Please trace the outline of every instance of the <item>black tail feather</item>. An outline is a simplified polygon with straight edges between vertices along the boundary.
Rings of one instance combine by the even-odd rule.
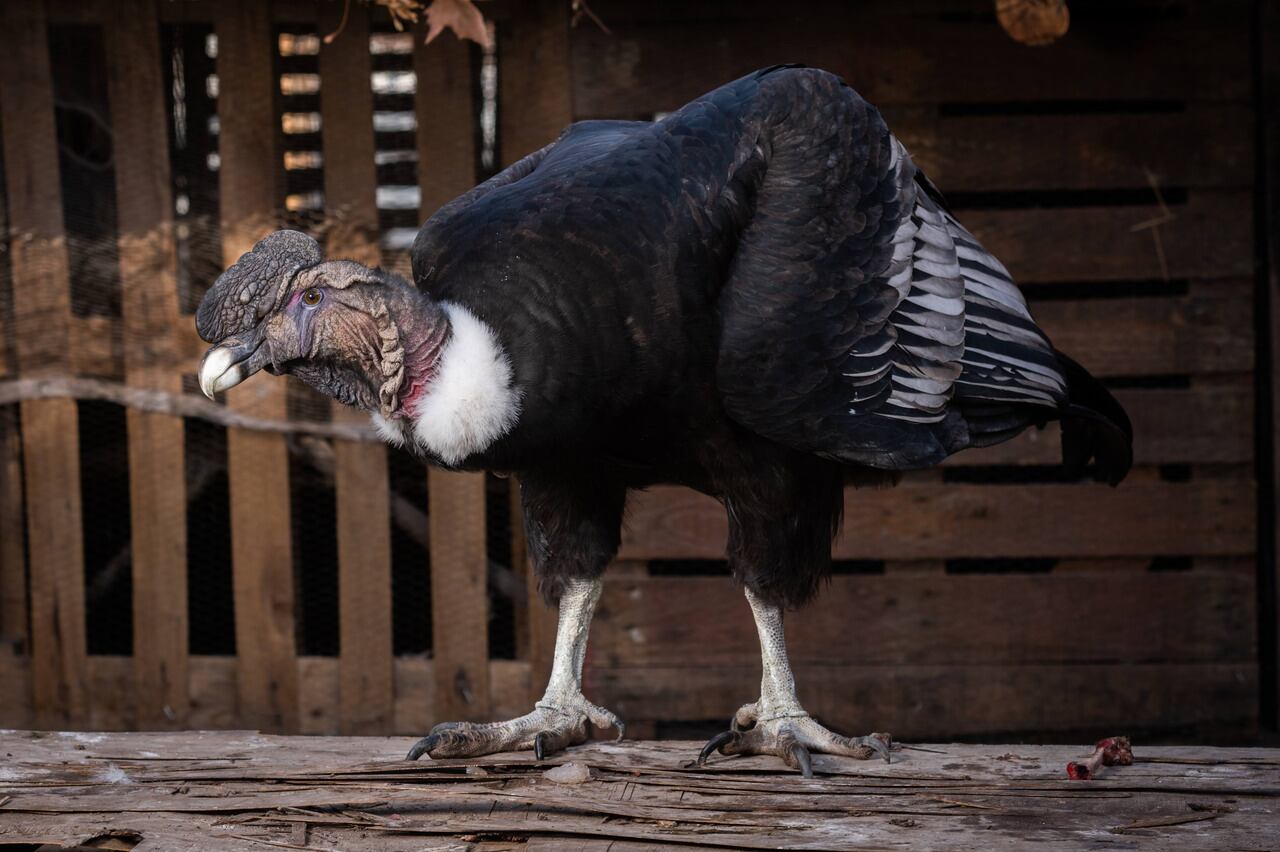
[[[1114,486],[1124,479],[1133,463],[1132,447],[1133,429],[1126,412],[1105,387],[1082,367],[1060,351],[1056,355],[1062,365],[1068,386],[1068,404],[1061,412],[1063,463],[1069,474],[1080,477],[1091,460],[1096,460],[1099,477]]]

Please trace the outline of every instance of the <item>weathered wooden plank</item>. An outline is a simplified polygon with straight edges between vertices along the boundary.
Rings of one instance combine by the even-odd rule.
[[[570,47],[569,8],[556,0],[537,0],[518,4],[499,32],[498,44],[500,101],[500,152],[503,165],[509,165],[556,139],[574,117]],[[526,603],[516,611],[526,631],[521,650],[533,668],[529,699],[536,700],[550,673],[556,632],[557,612],[545,604],[537,590],[537,579],[531,564],[526,564]]]
[[[70,297],[53,102],[47,31],[42,4],[6,4],[4,11],[4,47],[0,61],[0,115],[3,119],[4,161],[6,176],[14,328],[19,371],[26,375],[64,370],[68,363]]]
[[[1169,204],[1168,213],[1172,218],[1159,225],[1160,249],[1148,224],[1167,216],[1157,204],[1139,205],[1021,209],[958,209],[955,216],[1002,262],[1019,283],[1064,281],[1129,280],[1172,278],[1226,278],[1252,275],[1254,266],[1251,192],[1232,190],[1194,190],[1185,204]],[[1161,247],[1166,263],[1160,263]],[[1067,245],[1079,250],[1064,250]]]
[[[1280,499],[1280,239],[1277,235],[1280,224],[1280,50],[1276,47],[1280,32],[1280,4],[1272,0],[1258,4],[1258,61],[1260,88],[1258,101],[1261,149],[1259,153],[1262,178],[1260,228],[1267,235],[1265,257],[1265,281],[1259,275],[1259,286],[1264,296],[1260,301],[1269,312],[1258,325],[1266,329],[1269,352],[1259,356],[1269,368],[1270,386],[1263,389],[1258,399],[1262,405],[1270,404],[1270,410],[1263,409],[1265,423],[1269,422],[1271,434],[1259,436],[1270,451],[1270,489],[1263,489],[1259,516],[1275,518]],[[1261,549],[1260,595],[1261,605],[1260,657],[1263,662],[1262,681],[1262,718],[1267,727],[1280,727],[1280,627],[1276,624],[1280,610],[1280,525],[1272,522],[1266,543]]]
[[[1188,16],[1132,16],[1120,27],[1115,18],[1102,12],[1089,20],[1075,14],[1070,33],[1048,50],[1030,50],[1016,43],[987,15],[940,16],[925,8],[917,16],[884,11],[888,3],[847,4],[826,14],[798,9],[776,11],[766,26],[759,20],[728,20],[704,7],[705,19],[629,21],[623,5],[597,2],[591,6],[610,23],[611,35],[588,25],[575,29],[572,40],[575,118],[637,118],[675,109],[714,87],[757,69],[794,57],[842,76],[874,104],[900,104],[1066,100],[1245,100],[1250,94],[1247,13],[1240,4],[1197,4]]]
[[[1057,843],[1092,845],[1109,826],[1120,843],[1136,824],[1141,836],[1158,840],[1160,848],[1267,848],[1275,832],[1276,752],[1267,749],[1135,746],[1136,762],[1086,784],[1063,779],[1063,764],[1085,752],[1086,746],[928,744],[901,748],[890,765],[815,755],[816,778],[805,782],[775,758],[714,758],[703,768],[685,766],[698,742],[588,744],[545,762],[579,761],[592,767],[592,778],[573,787],[544,781],[542,766],[525,754],[494,755],[466,762],[392,764],[409,742],[368,738],[279,738],[244,732],[178,735],[55,732],[45,736],[0,735],[0,746],[14,758],[9,780],[0,781],[9,800],[0,812],[0,836],[8,843],[74,845],[92,831],[129,830],[140,837],[139,849],[239,849],[254,845],[360,850],[470,842],[465,835],[499,836],[500,842],[480,840],[476,849],[521,848],[614,849],[792,848],[857,849],[918,845],[954,849],[1019,849]],[[459,771],[471,763],[503,776],[501,787],[476,771]]]
[[[122,320],[117,317],[94,315],[69,318],[71,372],[78,376],[109,379],[117,381],[124,381],[124,336]],[[171,372],[179,374],[193,374],[197,371],[199,362],[208,346],[197,334],[193,322],[184,320],[169,328],[169,337],[173,350],[174,361],[170,362]]]
[[[1125,408],[1134,426],[1134,455],[1136,464],[1201,463],[1248,463],[1254,456],[1253,433],[1253,392],[1248,386],[1216,388],[1170,389],[1119,389],[1113,393]],[[1055,422],[1042,430],[1030,429],[1013,439],[993,446],[960,452],[946,461],[945,466],[1000,465],[1020,464],[1056,465],[1061,463],[1060,428]]]
[[[433,469],[428,473],[433,640],[435,720],[483,718],[489,714],[487,563],[484,474],[462,474]],[[414,61],[418,79],[415,107],[418,117],[420,216],[426,220],[439,206],[473,186],[476,159],[470,46],[448,35],[429,46],[417,44]]]
[[[12,646],[0,645],[0,677],[5,686],[0,692],[0,729],[23,729],[32,727],[35,723],[31,668],[32,656],[16,653]]]
[[[887,730],[904,739],[1007,735],[1022,732],[1051,737],[1054,732],[1106,735],[1112,730],[1181,731],[1198,727],[1208,733],[1245,735],[1257,725],[1257,667],[1255,663],[998,665],[976,663],[953,666],[922,665],[864,666],[797,665],[795,671],[799,698],[807,710],[837,730],[861,733]],[[759,663],[738,667],[662,666],[591,670],[591,699],[610,707],[624,719],[729,719],[737,707],[759,695]]]
[[[1044,301],[1036,297],[1041,292],[1051,295],[1052,287],[1030,289],[1033,316],[1059,350],[1065,351],[1097,376],[1135,376],[1251,372],[1255,363],[1251,287],[1239,279],[1221,282],[1195,282],[1187,296]]]
[[[838,559],[928,559],[1010,557],[1204,555],[1248,554],[1254,551],[1254,489],[1249,483],[1183,483],[1133,482],[1114,490],[1095,484],[1045,485],[906,485],[885,491],[847,491],[844,524],[832,551]],[[664,486],[631,495],[620,558],[626,559],[722,559],[727,524],[723,508],[716,501],[686,489]]]
[[[815,0],[798,9],[777,6],[776,0],[707,0],[694,4],[677,0],[653,0],[646,2],[631,0],[599,0],[591,6],[611,28],[639,24],[683,24],[693,21],[725,22],[730,21],[778,22],[793,23],[801,19],[823,22],[849,12],[849,4],[843,0]],[[865,0],[856,14],[885,21],[892,28],[923,19],[981,18],[995,25],[990,5],[983,0],[915,0],[909,4],[884,0]],[[1168,0],[1119,0],[1111,3],[1082,2],[1072,12],[1072,25],[1090,33],[1101,24],[1131,25],[1129,18],[1170,10]],[[1189,15],[1201,22],[1206,14],[1214,13],[1241,24],[1247,20],[1246,0],[1223,0],[1222,5],[1235,4],[1227,9],[1213,9],[1213,0],[1180,0],[1174,8],[1180,18]],[[504,20],[503,14],[513,0],[487,0],[496,20]],[[575,32],[587,24],[585,17],[574,25]]]
[[[501,72],[499,80],[501,109],[499,117],[502,161],[507,165],[553,141],[575,115],[570,50],[569,9],[557,0],[530,0],[519,5],[500,33],[498,47]]]
[[[132,343],[123,349],[126,374],[129,385],[181,394],[182,375],[173,369],[176,354],[170,330],[179,324],[170,174],[167,159],[154,154],[168,143],[156,4],[147,0],[118,0],[107,31],[108,82],[116,149],[115,168],[124,338]],[[147,698],[138,708],[138,723],[148,728],[185,727],[187,710],[187,657],[186,504],[183,426],[180,418],[130,410],[128,418],[135,674],[138,694]]]
[[[22,446],[19,425],[19,409],[15,406],[2,406],[0,410],[0,653],[28,653],[30,636],[27,609],[27,572],[25,546],[22,464]],[[23,699],[28,701],[29,695],[23,694]]]
[[[385,450],[381,445],[334,442],[339,580],[340,677],[338,703],[341,732],[351,734],[384,732],[392,726],[394,715],[392,638],[390,496]],[[351,258],[371,266],[380,266],[373,127],[373,99],[370,87],[351,83],[370,79],[368,10],[359,6],[348,9],[332,2],[321,7],[318,28],[327,33],[339,28],[344,11],[348,15],[342,36],[320,49],[319,66],[321,78],[333,84],[321,88],[322,137],[325,156],[324,185],[327,213],[327,248],[329,256]],[[334,404],[334,419],[367,422],[367,415]],[[303,701],[303,719],[309,718]]]
[[[1050,115],[955,115],[933,107],[888,107],[882,111],[887,124],[929,176],[945,192],[1065,189],[1147,188],[1153,179],[1161,187],[1250,187],[1253,177],[1253,110],[1245,104],[1192,103],[1185,111]]]
[[[350,722],[340,706],[345,675],[340,658],[306,656],[298,658],[298,676],[300,684],[300,734],[337,736]],[[435,662],[421,657],[392,657],[394,667],[394,716],[378,730],[381,735],[392,733],[421,736],[441,719],[436,708]],[[520,661],[492,660],[487,662],[492,717],[509,718],[528,712],[529,665]],[[204,708],[213,728],[241,728],[234,705],[213,690],[202,690],[208,697]],[[228,683],[234,673],[221,657],[197,658],[193,681],[193,692],[197,683]]]
[[[237,651],[239,657],[238,684],[241,718],[249,725],[275,731],[292,731],[298,728],[298,692],[294,626],[294,597],[287,454],[282,436],[231,430],[227,433]],[[271,23],[267,4],[221,4],[217,10],[219,92],[220,216],[224,264],[231,265],[274,225],[275,185],[277,171]],[[282,419],[286,416],[284,383],[273,381],[251,381],[229,393],[229,405],[248,414]]]
[[[395,659],[396,702],[394,731],[401,734],[421,736],[442,719],[437,713],[435,695],[437,679],[434,675],[434,661],[416,657],[400,657]],[[493,659],[488,662],[490,716],[499,719],[513,718],[529,711],[530,665],[526,661]]]
[[[960,486],[945,485],[856,493],[847,497],[847,520],[834,550],[839,558],[874,558],[869,553],[895,554],[900,558],[928,558],[1074,556],[1242,555],[1255,550],[1254,485],[1242,482],[1184,483],[1137,482],[1115,490],[1094,484],[1027,486]]]
[[[384,447],[335,440],[335,479],[338,525],[339,593],[342,732],[374,733],[389,730],[393,719],[392,624],[391,581],[390,492]]]
[[[18,368],[25,376],[56,372],[69,366],[70,291],[62,207],[47,30],[42,4],[4,4],[0,13],[0,97],[10,233],[9,245]],[[83,722],[87,709],[83,547],[77,410],[72,400],[41,400],[21,403],[30,581],[34,708],[37,723],[50,727]]]
[[[792,661],[798,664],[901,665],[1030,664],[1248,662],[1255,657],[1255,584],[1250,577],[1229,574],[1069,573],[1057,574],[835,576],[813,603],[787,616],[787,642]],[[592,661],[611,668],[672,665],[693,666],[748,666],[759,662],[758,638],[748,609],[728,577],[609,576],[592,632]],[[720,602],[718,618],[705,617],[711,601]]]
[[[434,663],[436,710],[438,720],[479,720],[489,716],[487,561],[484,477],[480,474],[457,473],[434,468],[428,473],[432,614],[432,655]]]
[[[62,399],[25,402],[20,407],[23,447],[30,581],[29,586],[34,698],[37,723],[44,727],[81,724],[87,713],[85,596],[83,565],[83,533],[80,497],[78,417],[75,400]]]
[[[241,729],[247,725],[237,706],[237,658],[218,656],[193,656],[188,665],[190,704],[188,723],[195,730]],[[300,684],[300,733],[311,735],[337,735],[343,724],[340,714],[341,671],[339,659],[324,657],[298,657],[296,674]],[[394,657],[395,718],[380,732],[422,736],[436,722],[434,662],[421,657]],[[109,698],[94,701],[91,716],[84,719],[84,727],[106,730],[124,730],[136,727],[133,663],[129,657],[93,656],[88,661],[88,688],[110,694]],[[0,692],[0,728],[26,728],[32,725],[31,660],[0,647],[0,680],[7,688]],[[530,668],[528,662],[509,660],[488,660],[492,716],[510,718],[528,711]]]
[[[475,142],[476,128],[474,78],[472,71],[470,43],[454,38],[451,32],[427,45],[419,39],[415,42],[414,65],[418,83],[415,97],[420,198],[420,218],[424,221],[444,204],[470,189],[475,183],[476,157]]]

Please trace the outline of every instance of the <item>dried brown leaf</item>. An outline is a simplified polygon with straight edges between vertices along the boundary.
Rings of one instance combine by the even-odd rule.
[[[996,0],[997,17],[1001,25],[1012,38],[1021,43],[1034,46],[1048,45],[1065,34],[1068,30],[1070,17],[1065,0]]]
[[[485,47],[489,46],[489,30],[483,15],[470,0],[434,0],[425,12],[428,29],[425,41],[429,43],[447,28],[452,30],[459,39],[471,39]]]

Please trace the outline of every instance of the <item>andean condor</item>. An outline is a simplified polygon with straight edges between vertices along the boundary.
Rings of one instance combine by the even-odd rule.
[[[618,718],[582,696],[581,669],[602,573],[616,552],[628,491],[660,483],[683,484],[719,499],[728,517],[727,559],[756,619],[762,651],[762,691],[702,753],[773,754],[808,773],[810,750],[856,756],[889,755],[889,736],[840,737],[810,718],[797,699],[783,638],[783,610],[808,602],[827,573],[846,482],[892,482],[898,471],[928,467],[965,448],[992,444],[1054,419],[1062,420],[1064,465],[1077,475],[1093,460],[1098,477],[1116,485],[1131,465],[1131,427],[1123,410],[1095,378],[1049,344],[1005,268],[960,224],[873,107],[831,73],[789,66],[764,69],[717,89],[657,122],[588,121],[572,125],[555,141],[443,207],[420,229],[411,254],[416,287],[388,272],[345,260],[326,261],[316,241],[288,230],[268,235],[217,280],[198,309],[197,330],[212,344],[200,367],[201,388],[211,396],[260,371],[293,375],[342,402],[369,411],[381,436],[432,463],[456,469],[512,472],[519,480],[527,536],[542,592],[560,611],[553,669],[545,695],[528,715],[498,724],[438,724],[408,756],[457,757],[532,747],[539,756],[585,740],[587,722],[623,730]]]

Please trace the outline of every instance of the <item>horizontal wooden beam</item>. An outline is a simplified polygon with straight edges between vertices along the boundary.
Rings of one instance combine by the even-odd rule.
[[[945,193],[1133,188],[1148,189],[1151,185],[1187,188],[1249,187],[1253,179],[1254,109],[1245,103],[1193,103],[1184,111],[1030,115],[955,114],[936,107],[887,107],[882,111],[889,128],[911,152],[913,159]]]
[[[918,559],[1188,555],[1246,555],[1255,551],[1255,496],[1253,484],[1214,481],[1184,483],[1132,482],[1115,489],[1093,484],[995,485],[906,485],[884,491],[847,490],[843,529],[833,548],[837,559]],[[632,494],[619,559],[723,559],[727,524],[723,507],[713,499],[682,488],[663,486]]]
[[[1055,732],[1092,739],[1122,731],[1178,732],[1200,730],[1200,736],[1248,736],[1257,731],[1257,663],[997,665],[975,662],[968,665],[820,666],[802,665],[794,668],[799,699],[808,711],[836,730],[854,734],[886,730],[903,739],[998,736],[1024,732],[1041,736]],[[589,696],[627,720],[699,720],[727,722],[739,706],[759,695],[760,665],[707,667],[676,665],[615,669],[590,667],[587,677]]]
[[[1189,463],[1247,464],[1253,459],[1253,417],[1254,403],[1252,387],[1242,385],[1217,388],[1166,389],[1162,388],[1120,389],[1113,393],[1125,408],[1134,426],[1134,454],[1136,463],[1142,465]],[[1051,423],[1044,430],[1030,429],[1006,442],[988,447],[963,451],[947,459],[943,466],[956,467],[980,465],[1056,465],[1061,463],[1061,433],[1058,423]]]
[[[1252,276],[1254,263],[1252,225],[1246,213],[1252,209],[1252,192],[1245,190],[1194,190],[1183,204],[1169,204],[1167,211],[1155,203],[1136,205],[1007,209],[956,209],[955,215],[1007,268],[1018,283],[1120,280],[1159,280],[1163,278],[1223,278]]]
[[[1195,282],[1186,296],[1044,301],[1053,295],[1053,285],[1028,289],[1033,316],[1058,349],[1068,354],[1097,376],[1146,376],[1251,372],[1255,361],[1251,286],[1240,278],[1216,282]]]
[[[587,25],[574,29],[572,40],[574,103],[576,118],[637,118],[675,109],[716,86],[786,58],[802,58],[806,64],[838,73],[872,102],[882,104],[986,103],[1103,100],[1247,100],[1252,92],[1246,3],[1195,4],[1185,17],[1152,14],[1143,20],[1129,19],[1123,36],[1109,13],[1087,20],[1075,14],[1070,33],[1050,49],[1036,50],[1014,42],[988,15],[941,16],[928,9],[894,10],[893,2],[847,4],[824,13],[788,14],[777,9],[769,20],[732,20],[699,3],[695,19],[638,14],[631,9],[645,4],[595,2],[592,8],[610,24],[611,35]],[[664,12],[679,4],[653,4]]]
[[[192,656],[188,665],[191,704],[187,723],[193,730],[244,729],[250,721],[240,712],[237,702],[237,659],[229,656]],[[135,730],[137,693],[133,688],[133,659],[121,656],[93,656],[88,659],[88,680],[91,688],[89,714],[79,728],[93,730]],[[334,735],[340,733],[340,663],[337,657],[303,657],[295,659],[300,692],[301,723],[292,733]],[[395,658],[395,724],[383,733],[424,734],[440,719],[435,709],[434,662],[420,657]],[[0,692],[0,728],[31,728],[34,722],[29,696],[32,673],[30,658],[13,655],[0,647],[0,682],[6,685]],[[529,664],[523,661],[491,660],[489,666],[493,718],[512,718],[528,711]]]
[[[1247,733],[1256,728],[1256,663],[1025,665],[987,665],[976,662],[966,665],[798,665],[799,694],[808,709],[833,726],[850,731],[891,730],[899,737],[911,738],[1025,731],[1106,732],[1110,730],[1184,730],[1200,725],[1216,732]],[[587,694],[630,721],[674,719],[725,720],[742,703],[755,697],[759,684],[759,664],[738,666],[663,665],[612,669],[587,662]],[[196,656],[190,662],[192,708],[188,723],[199,730],[231,729],[245,726],[235,707],[235,658]],[[132,728],[132,660],[126,657],[94,656],[89,661],[93,703],[84,730],[124,730]],[[337,734],[338,658],[303,657],[297,661],[302,704],[302,734]],[[400,657],[396,662],[396,734],[421,734],[438,720],[432,714],[432,662]],[[20,698],[31,682],[30,660],[0,654],[0,677],[7,687],[0,695],[0,727],[31,727],[30,707]],[[526,711],[529,664],[521,661],[490,662],[494,717],[507,718]]]
[[[813,665],[933,665],[1193,662],[1246,663],[1255,659],[1254,582],[1248,575],[1211,572],[1158,573],[1120,572],[977,575],[879,575],[835,576],[812,604],[787,616],[787,640],[792,662]],[[606,574],[605,590],[592,629],[591,657],[595,664],[615,668],[679,664],[683,666],[749,666],[760,662],[756,629],[745,601],[728,577],[631,576],[614,578]],[[715,601],[716,618],[705,617]]]

